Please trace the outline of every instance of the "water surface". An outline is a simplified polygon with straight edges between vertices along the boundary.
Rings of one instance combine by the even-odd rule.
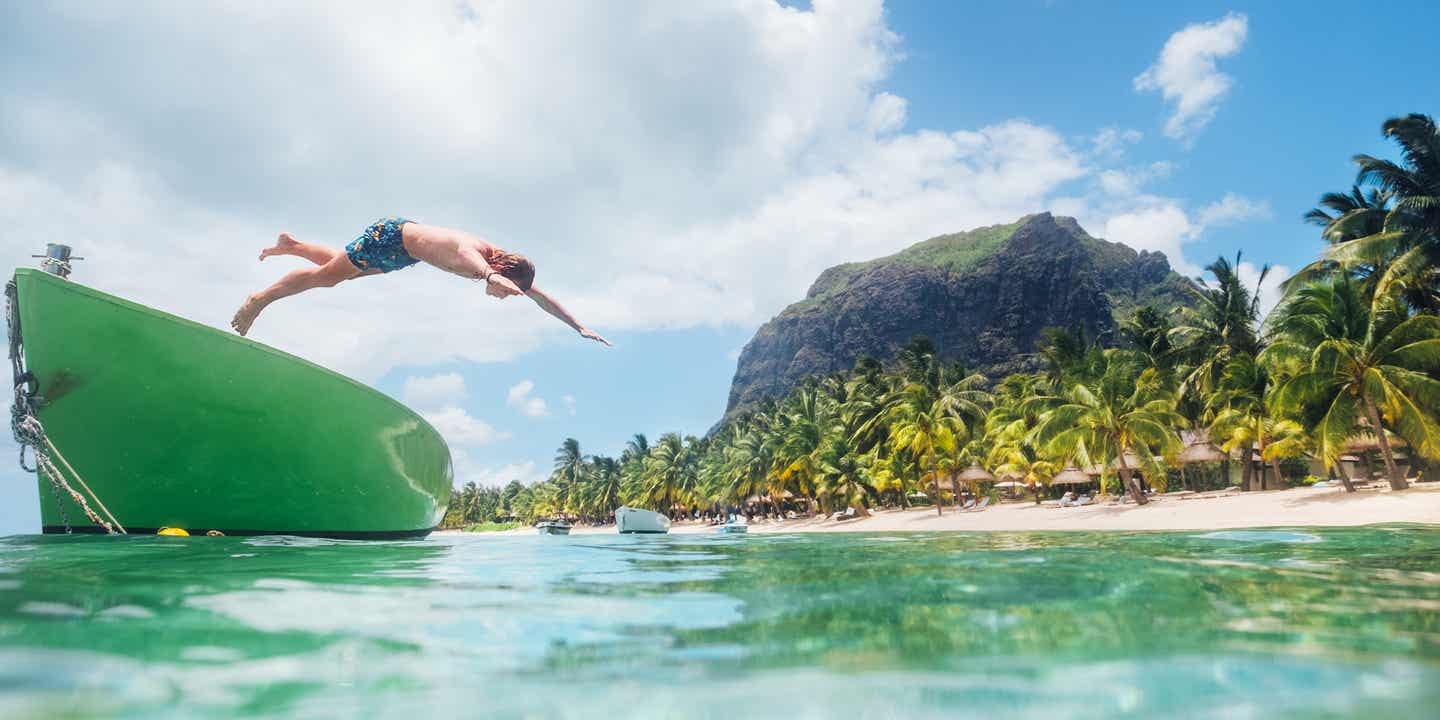
[[[443,536],[415,542],[346,542],[294,538],[16,537],[0,539],[0,717],[502,717],[783,717],[1034,717],[1422,717],[1440,705],[1440,528],[1389,527],[1170,533],[1059,533],[505,537]]]

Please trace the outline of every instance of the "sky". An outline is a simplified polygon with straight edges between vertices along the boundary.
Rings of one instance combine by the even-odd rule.
[[[0,251],[19,267],[46,242],[68,242],[83,256],[75,281],[224,329],[242,299],[304,262],[294,258],[255,259],[280,231],[341,247],[377,218],[398,215],[468,230],[535,260],[538,284],[617,347],[584,341],[522,300],[493,301],[477,285],[423,266],[290,298],[265,311],[251,337],[353,376],[409,403],[448,438],[459,484],[542,480],[562,439],[576,436],[587,453],[617,453],[632,432],[703,434],[722,414],[739,350],[759,325],[799,298],[824,267],[889,254],[925,238],[1048,211],[1077,217],[1090,234],[1165,253],[1174,268],[1193,276],[1217,256],[1243,251],[1247,278],[1271,263],[1273,284],[1319,251],[1316,229],[1299,221],[1321,193],[1350,187],[1353,153],[1395,156],[1378,131],[1387,116],[1440,110],[1440,86],[1409,71],[1431,65],[1440,10],[1426,2],[1389,2],[1360,13],[1343,3],[1112,3],[1046,0],[1008,2],[671,0],[609,2],[441,0],[404,3],[0,3]],[[0,469],[0,534],[38,530],[35,478]]]

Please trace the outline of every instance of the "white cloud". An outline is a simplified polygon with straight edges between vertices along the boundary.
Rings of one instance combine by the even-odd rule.
[[[1091,138],[1092,152],[1096,155],[1102,157],[1118,158],[1124,154],[1128,145],[1136,144],[1144,137],[1140,131],[1133,129],[1123,129],[1113,126],[1102,129]]]
[[[496,466],[492,465],[484,465],[464,451],[455,451],[453,454],[454,482],[455,487],[462,487],[469,482],[474,482],[481,487],[498,487],[506,485],[512,481],[517,480],[524,484],[529,485],[546,479],[547,475],[538,468],[535,462],[527,461]]]
[[[1178,272],[1190,276],[1199,272],[1200,267],[1185,260],[1181,245],[1196,238],[1196,227],[1178,203],[1170,199],[1152,198],[1145,206],[1111,216],[1105,223],[1103,237],[1108,240],[1120,242],[1138,250],[1158,251],[1164,253],[1172,266]]]
[[[508,388],[506,400],[507,405],[519,411],[526,416],[535,418],[548,416],[549,410],[546,401],[541,398],[530,395],[535,386],[533,381],[526,379]]]
[[[577,412],[576,405],[576,398],[572,395],[567,394],[562,396],[562,401],[566,408],[568,416],[575,416]]]
[[[1173,103],[1173,110],[1165,125],[1164,131],[1167,136],[1187,143],[1192,142],[1196,134],[1213,119],[1221,101],[1233,84],[1233,78],[1217,69],[1216,60],[1236,54],[1244,44],[1248,31],[1247,15],[1232,12],[1213,22],[1191,24],[1170,36],[1155,63],[1134,79],[1134,86],[1137,91],[1159,90],[1166,101]]]
[[[1260,302],[1259,306],[1262,319],[1270,312],[1284,295],[1281,285],[1291,274],[1290,267],[1283,265],[1272,265],[1263,283],[1259,284],[1258,290]],[[1256,291],[1256,284],[1260,277],[1260,268],[1248,261],[1242,261],[1237,268],[1237,275],[1244,286],[1252,291]]]
[[[454,372],[425,377],[408,377],[404,382],[402,392],[402,401],[413,408],[424,410],[440,408],[450,405],[455,405],[466,397],[465,378]]]
[[[1165,161],[1156,161],[1147,165],[1125,169],[1114,168],[1102,170],[1097,174],[1102,190],[1108,195],[1124,197],[1139,195],[1146,184],[1169,177],[1173,170],[1173,165]]]
[[[1267,217],[1270,211],[1268,202],[1254,200],[1228,192],[1223,198],[1188,213],[1177,199],[1140,194],[1111,205],[1111,213],[1105,220],[1102,236],[1109,240],[1121,242],[1136,249],[1163,252],[1176,271],[1190,277],[1199,276],[1203,266],[1186,258],[1183,249],[1185,245],[1201,238],[1208,228],[1224,226],[1257,217]]]
[[[1081,157],[1052,129],[1021,121],[1009,121],[972,131],[942,132],[924,131],[876,140],[858,147],[856,155],[827,173],[798,177],[753,210],[722,222],[697,225],[656,244],[657,231],[637,231],[615,242],[616,266],[623,270],[603,292],[584,298],[600,317],[647,316],[652,326],[676,327],[700,323],[759,323],[801,296],[818,272],[837,263],[892,253],[922,238],[1011,220],[1046,207],[1052,192],[1087,173]]]
[[[875,135],[888,134],[901,128],[905,122],[907,109],[907,102],[902,98],[886,92],[876,94],[870,105],[865,124],[866,130]]]
[[[1197,212],[1197,220],[1202,225],[1223,226],[1254,218],[1268,218],[1272,214],[1268,201],[1256,201],[1228,192],[1222,199],[1206,205]]]
[[[490,424],[472,417],[464,409],[454,406],[448,406],[437,410],[422,413],[423,417],[437,430],[451,447],[452,451],[469,446],[484,446],[509,438],[511,434],[497,431]]]

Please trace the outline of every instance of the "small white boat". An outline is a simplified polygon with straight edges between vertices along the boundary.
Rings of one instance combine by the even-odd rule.
[[[537,530],[540,535],[568,535],[573,526],[570,523],[562,521],[545,521],[537,524]]]
[[[717,534],[743,534],[748,533],[748,524],[746,520],[742,515],[731,519],[717,529]]]
[[[667,534],[671,525],[670,519],[663,514],[653,511],[622,506],[616,510],[615,515],[618,532],[622,534],[634,534],[638,533],[655,534]]]

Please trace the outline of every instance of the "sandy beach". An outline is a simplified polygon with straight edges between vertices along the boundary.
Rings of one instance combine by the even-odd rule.
[[[941,531],[1200,530],[1287,526],[1351,526],[1387,523],[1440,524],[1440,483],[1425,483],[1400,492],[1389,491],[1388,486],[1370,487],[1349,495],[1340,488],[1301,488],[1260,492],[1173,493],[1157,496],[1146,506],[1106,503],[1065,509],[1051,502],[1037,506],[1032,502],[1005,502],[978,512],[957,512],[951,507],[938,517],[933,507],[875,511],[871,517],[842,521],[818,518],[783,521],[758,521],[750,525],[750,533]],[[712,533],[716,529],[708,524],[686,522],[673,525],[672,534]],[[571,534],[614,534],[614,525],[601,527],[576,526]],[[492,535],[535,534],[534,528],[521,528]]]

